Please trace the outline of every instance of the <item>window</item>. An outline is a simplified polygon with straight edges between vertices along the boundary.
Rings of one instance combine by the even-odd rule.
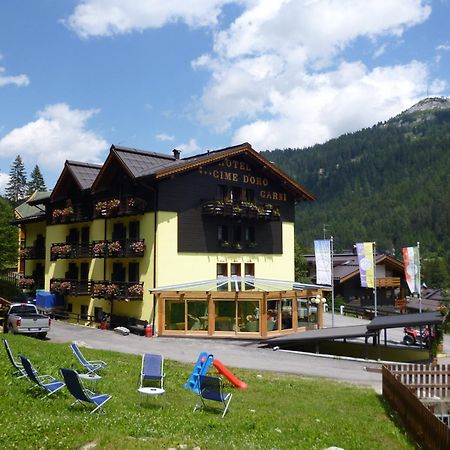
[[[227,186],[223,185],[218,185],[217,188],[217,198],[220,200],[226,200],[228,195],[228,190]]]
[[[86,243],[88,243],[90,240],[90,231],[89,227],[83,227],[81,230],[81,242]]]
[[[124,266],[120,263],[114,263],[113,266],[113,270],[111,278],[111,281],[116,282],[125,282],[126,272],[126,270]]]
[[[67,279],[74,280],[78,280],[78,268],[76,263],[69,263],[68,270],[65,274],[65,278]]]
[[[255,243],[255,227],[253,226],[247,226],[245,230],[245,240],[248,244],[253,243]]]
[[[255,264],[253,263],[245,263],[245,276],[250,276],[254,277],[255,273]]]
[[[115,223],[113,226],[112,236],[112,240],[122,240],[126,239],[126,230],[125,226],[121,223]]]
[[[66,238],[66,243],[77,244],[78,244],[79,240],[79,231],[76,229],[74,228],[69,230],[69,234]]]
[[[230,264],[231,272],[231,276],[240,276],[241,274],[241,264],[239,263],[232,263]]]
[[[218,239],[220,243],[227,242],[228,242],[228,227],[225,225],[218,225]]]
[[[103,309],[100,307],[94,307],[94,312],[95,322],[101,322],[103,318]]]
[[[135,262],[131,262],[130,264],[129,262],[128,281],[131,282],[138,282],[140,281],[139,264],[140,263]]]
[[[251,202],[255,201],[254,200],[254,190],[252,189],[246,189],[245,193],[245,197],[246,201]]]
[[[136,240],[140,239],[140,232],[139,225],[140,225],[139,221],[133,221],[129,223],[129,239],[132,240]]]
[[[228,272],[227,269],[227,263],[218,263],[217,266],[217,277],[227,277]]]
[[[84,320],[87,320],[88,318],[88,305],[80,305],[80,318]]]
[[[238,187],[233,187],[231,188],[230,199],[234,202],[238,202],[242,200],[242,188]]]
[[[236,243],[240,242],[242,240],[241,231],[241,226],[239,225],[233,227],[233,242]]]

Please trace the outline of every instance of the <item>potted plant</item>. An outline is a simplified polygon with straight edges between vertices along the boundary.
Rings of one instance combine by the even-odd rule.
[[[143,287],[141,284],[134,284],[129,287],[128,288],[128,292],[129,296],[136,297],[142,297],[144,292]]]
[[[18,287],[21,289],[33,289],[35,283],[34,279],[30,278],[20,278],[18,282]]]
[[[107,284],[104,288],[104,295],[107,297],[113,298],[117,296],[119,292],[119,288],[117,284]]]
[[[105,285],[102,283],[94,283],[92,289],[92,297],[97,298],[103,297],[105,293]]]
[[[139,241],[132,242],[130,245],[131,250],[135,253],[138,254],[142,254],[145,250],[146,247],[144,242],[143,240],[139,240]]]
[[[100,242],[95,243],[92,250],[93,252],[94,258],[97,257],[102,257],[104,256],[106,243],[104,241],[100,241]]]
[[[117,255],[122,250],[122,246],[120,242],[118,241],[113,241],[108,244],[108,250],[109,254]]]

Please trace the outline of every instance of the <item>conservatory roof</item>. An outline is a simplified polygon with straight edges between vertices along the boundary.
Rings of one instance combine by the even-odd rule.
[[[250,276],[233,276],[229,277],[220,277],[213,279],[184,283],[159,287],[150,290],[151,294],[166,291],[217,291],[226,286],[230,286],[230,291],[241,292],[241,283],[244,283],[254,290],[266,292],[294,290],[329,289],[329,287],[320,285],[300,283],[291,281],[257,278]]]

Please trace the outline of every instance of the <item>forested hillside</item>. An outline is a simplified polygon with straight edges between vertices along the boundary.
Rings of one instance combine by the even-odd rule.
[[[427,109],[425,100],[425,111],[414,108],[386,122],[309,148],[277,150],[262,153],[269,159],[314,194],[317,200],[310,203],[301,203],[297,206],[296,221],[297,239],[310,250],[314,239],[323,238],[323,225],[326,224],[327,236],[334,235],[336,250],[350,249],[356,241],[376,241],[378,249],[393,252],[400,257],[402,247],[414,245],[420,240],[422,255],[438,255],[447,258],[450,254],[449,224],[450,220],[450,109]]]

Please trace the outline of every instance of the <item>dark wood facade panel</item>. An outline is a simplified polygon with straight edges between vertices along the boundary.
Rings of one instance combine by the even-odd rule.
[[[243,158],[236,158],[173,177],[159,183],[158,210],[178,212],[178,252],[225,252],[282,254],[282,221],[293,222],[295,213],[294,200],[279,181],[269,177],[262,168],[256,167]],[[254,218],[204,215],[202,211],[204,203],[213,200],[223,200],[223,194],[218,186],[225,186],[229,194],[232,189],[240,188],[241,197],[234,196],[233,203],[246,200],[247,190],[251,190],[253,195],[252,203],[262,206],[269,204],[280,213],[280,220],[258,220]],[[223,247],[218,234],[219,224],[227,228],[229,247]],[[237,227],[241,229],[240,248],[235,248],[234,233]],[[250,233],[252,237],[252,244],[247,238]]]

